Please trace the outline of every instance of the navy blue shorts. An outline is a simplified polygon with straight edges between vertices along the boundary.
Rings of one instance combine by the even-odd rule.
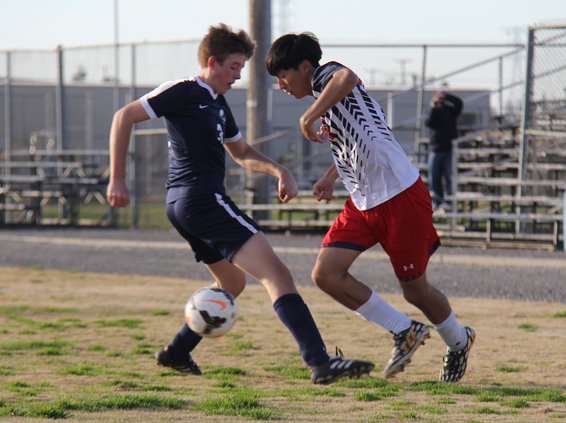
[[[239,209],[227,195],[217,193],[207,197],[181,197],[168,201],[166,208],[167,215],[170,221],[179,233],[190,245],[195,254],[195,259],[206,264],[213,264],[225,258],[231,262],[235,254],[248,239],[260,230],[256,222]]]

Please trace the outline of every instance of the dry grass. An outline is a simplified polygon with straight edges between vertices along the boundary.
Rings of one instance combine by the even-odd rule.
[[[324,387],[312,385],[291,337],[277,318],[262,287],[251,283],[239,299],[240,319],[231,333],[220,339],[203,341],[193,355],[206,373],[203,377],[183,376],[156,366],[152,354],[161,345],[169,341],[182,324],[183,300],[193,291],[209,282],[121,275],[102,275],[34,269],[0,269],[0,415],[13,421],[38,421],[32,417],[65,418],[69,421],[147,422],[189,420],[203,422],[230,422],[260,420],[314,422],[371,422],[417,420],[428,422],[519,422],[566,421],[566,308],[564,304],[467,299],[451,299],[460,321],[475,328],[478,335],[465,380],[455,385],[436,383],[444,348],[436,333],[417,354],[406,371],[391,381],[383,381],[380,371],[388,358],[392,345],[390,335],[351,313],[314,288],[300,288],[330,349],[340,345],[346,356],[373,360],[377,367],[371,376]],[[385,297],[410,316],[423,319],[422,315],[398,296]]]

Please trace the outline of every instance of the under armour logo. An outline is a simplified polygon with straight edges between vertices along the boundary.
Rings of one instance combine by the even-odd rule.
[[[414,269],[414,267],[415,267],[413,263],[412,263],[408,265],[404,265],[403,268],[404,271],[408,271]]]

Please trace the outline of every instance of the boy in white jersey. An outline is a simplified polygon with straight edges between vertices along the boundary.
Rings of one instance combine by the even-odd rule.
[[[415,351],[430,335],[429,330],[423,323],[414,321],[388,304],[367,286],[348,272],[352,264],[363,251],[379,243],[388,255],[407,301],[420,309],[431,322],[447,345],[447,351],[440,373],[440,381],[455,382],[461,379],[465,373],[469,352],[475,339],[475,331],[459,324],[444,294],[427,282],[426,269],[429,258],[441,243],[432,222],[432,208],[430,195],[419,175],[417,168],[411,163],[387,126],[383,111],[379,104],[369,96],[360,80],[352,70],[336,62],[319,65],[322,54],[317,38],[309,33],[283,35],[272,44],[266,59],[267,71],[276,78],[280,88],[298,99],[310,95],[315,97],[315,103],[300,117],[300,127],[305,137],[310,141],[322,143],[330,141],[334,163],[320,180],[314,184],[313,193],[318,200],[331,200],[336,179],[340,177],[349,194],[345,207],[325,236],[312,273],[314,283],[339,302],[365,318],[385,328],[393,334],[395,345],[391,357],[384,370],[385,377],[391,377],[403,370]]]
[[[205,263],[218,285],[237,297],[245,287],[247,274],[257,279],[266,289],[277,315],[296,340],[304,361],[311,371],[311,378],[314,383],[330,383],[341,377],[351,377],[369,373],[375,365],[367,361],[343,359],[340,355],[329,357],[317,327],[307,306],[298,292],[288,268],[280,261],[256,223],[236,206],[227,194],[224,185],[225,173],[225,150],[241,166],[252,171],[265,173],[278,178],[279,197],[284,203],[296,196],[298,191],[294,177],[289,170],[270,159],[245,142],[238,128],[224,95],[238,78],[246,62],[253,54],[255,45],[244,30],[235,32],[223,24],[210,28],[199,47],[198,55],[202,70],[193,78],[165,82],[154,90],[127,105],[115,113],[110,136],[110,180],[107,192],[108,201],[112,207],[125,207],[129,201],[125,181],[126,155],[133,124],[153,118],[164,117],[167,128],[169,155],[166,209],[169,220],[194,251],[196,260]],[[185,324],[169,344],[156,353],[157,364],[200,376],[201,371],[190,354],[202,339]]]

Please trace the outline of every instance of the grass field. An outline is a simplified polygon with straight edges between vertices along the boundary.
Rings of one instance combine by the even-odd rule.
[[[220,339],[202,341],[193,356],[205,371],[202,377],[182,375],[155,365],[153,352],[170,339],[182,325],[184,300],[191,292],[209,282],[121,275],[105,275],[35,269],[0,269],[0,418],[16,422],[35,421],[39,418],[102,422],[158,422],[165,421],[236,422],[258,420],[306,422],[523,422],[566,421],[566,305],[461,298],[451,300],[461,322],[474,326],[478,335],[466,377],[456,385],[436,382],[445,349],[436,333],[415,355],[411,365],[393,380],[383,380],[381,372],[392,347],[391,335],[347,311],[314,288],[301,288],[330,350],[337,344],[347,356],[372,360],[377,367],[370,377],[343,381],[327,386],[313,385],[290,335],[276,317],[264,290],[251,283],[238,300],[241,313],[233,331]],[[424,318],[398,295],[385,297],[412,317]]]

